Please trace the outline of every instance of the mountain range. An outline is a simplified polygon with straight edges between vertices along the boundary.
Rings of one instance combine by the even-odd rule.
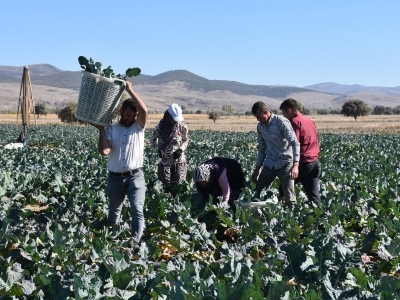
[[[153,76],[142,74],[129,80],[133,82],[135,90],[145,102],[150,110],[158,112],[164,111],[170,103],[179,103],[184,109],[192,111],[214,109],[220,110],[223,105],[231,105],[237,111],[249,111],[254,102],[263,101],[272,109],[278,109],[281,102],[285,99],[290,97],[300,101],[306,107],[312,109],[339,109],[346,100],[355,99],[362,100],[372,107],[377,105],[390,106],[394,107],[400,105],[400,87],[374,87],[358,85],[346,85],[330,82],[311,85],[303,87],[290,86],[250,85],[234,81],[218,80],[210,80],[185,70],[172,70]],[[51,108],[62,108],[69,102],[77,102],[82,75],[80,71],[65,71],[48,64],[35,64],[28,66],[32,85],[32,92],[35,103],[42,103]],[[0,111],[17,109],[20,90],[23,67],[9,66],[0,66]]]

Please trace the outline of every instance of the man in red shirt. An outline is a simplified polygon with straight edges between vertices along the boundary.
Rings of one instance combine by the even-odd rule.
[[[320,208],[320,198],[318,177],[319,177],[321,169],[319,159],[319,146],[318,137],[315,124],[312,120],[306,117],[298,111],[296,99],[285,99],[280,106],[283,116],[289,119],[294,130],[300,145],[299,175],[295,181],[295,183],[301,182],[308,197],[309,201],[313,202]]]

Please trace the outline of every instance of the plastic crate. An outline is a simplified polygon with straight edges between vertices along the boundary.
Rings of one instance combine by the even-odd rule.
[[[99,75],[84,71],[82,71],[82,78],[78,101],[76,112],[76,118],[79,120],[102,126],[108,126],[111,122],[113,113],[118,104],[121,97],[125,89],[125,81],[118,79],[110,79]],[[115,84],[114,81],[120,81],[122,85]]]

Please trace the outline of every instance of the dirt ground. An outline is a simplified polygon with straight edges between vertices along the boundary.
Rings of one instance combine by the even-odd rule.
[[[350,117],[346,117],[339,115],[311,115],[310,117],[316,124],[318,131],[323,132],[361,132],[370,133],[379,132],[400,133],[400,115],[387,115],[381,116],[373,115],[364,117],[360,117],[356,120]],[[257,120],[252,116],[226,116],[217,119],[215,123],[212,120],[208,119],[208,115],[188,114],[184,114],[184,122],[189,128],[189,130],[235,131],[236,132],[240,131],[244,132],[256,130]],[[62,124],[55,114],[50,114],[41,117],[35,121],[33,115],[31,115],[31,124]],[[0,114],[0,124],[9,123],[21,124],[21,115],[17,123],[17,115],[13,114]],[[162,117],[162,114],[150,114],[148,120],[147,128],[154,128]]]

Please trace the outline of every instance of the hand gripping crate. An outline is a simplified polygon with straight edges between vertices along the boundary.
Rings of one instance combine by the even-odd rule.
[[[84,71],[82,71],[82,78],[78,101],[76,112],[76,118],[79,120],[102,126],[109,126],[112,120],[112,115],[125,89],[125,81],[118,79],[110,79],[99,75]],[[114,81],[120,81],[122,85],[115,84]]]

